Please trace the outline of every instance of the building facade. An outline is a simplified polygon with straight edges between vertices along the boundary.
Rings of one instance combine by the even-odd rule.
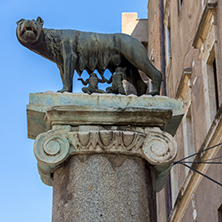
[[[133,37],[138,39],[144,46],[147,52],[148,48],[148,37],[147,39],[148,33],[148,19],[138,19],[137,17],[137,13],[122,13],[122,33],[124,33],[133,36]],[[124,81],[123,84],[127,94],[136,94],[134,87],[130,84],[128,82]],[[149,80],[148,78],[143,72],[139,71],[144,81],[145,82],[149,84]]]
[[[167,97],[182,99],[184,106],[184,116],[175,136],[178,146],[178,152],[177,161],[172,168],[168,182],[164,190],[157,194],[157,213],[159,222],[174,221],[176,222],[181,221],[185,222],[196,221],[206,222],[211,221],[222,221],[222,199],[221,186],[203,176],[204,174],[222,184],[221,168],[221,164],[213,164],[212,162],[220,163],[222,154],[221,148],[218,144],[222,143],[222,64],[220,63],[222,56],[222,1],[208,0],[149,0],[148,5],[148,18],[146,30],[147,30],[147,52],[150,59],[157,68],[163,72]],[[136,31],[132,24],[131,31],[127,34],[132,34],[139,39],[140,30]],[[127,25],[134,23],[123,23],[122,31],[127,33],[124,28]],[[206,149],[213,146],[216,146],[211,149]],[[191,158],[183,159],[189,156]]]

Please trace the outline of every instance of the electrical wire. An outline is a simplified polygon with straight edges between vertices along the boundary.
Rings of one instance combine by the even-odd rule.
[[[215,183],[221,186],[222,186],[222,184],[208,176],[193,168],[188,165],[184,164],[183,162],[179,162],[179,164],[185,165],[184,166],[189,168],[195,172],[210,180]]]
[[[221,159],[222,157],[222,156],[213,158],[203,161],[185,161],[183,160],[187,160],[187,159],[202,153],[206,151],[217,147],[221,145],[222,145],[222,143],[220,143],[218,144],[213,146],[205,149],[203,150],[188,156],[178,161],[173,162],[173,165],[180,164],[184,166],[189,168],[190,169],[206,178],[219,185],[222,186],[222,184],[219,182],[208,176],[204,174],[192,167],[186,164],[194,164],[192,163],[199,164],[222,164],[222,162],[211,161],[214,160]],[[210,161],[212,162],[209,162]]]
[[[222,162],[215,162],[201,161],[194,161],[196,162],[188,161],[181,161],[180,163],[190,164],[190,163],[194,164],[192,163],[199,164],[222,164]]]
[[[203,150],[193,154],[182,159],[178,161],[176,161],[172,164],[177,164],[177,162],[180,162],[184,160],[197,155],[202,153],[206,151],[214,148],[218,146],[222,145],[222,143],[220,143],[218,144],[213,146],[205,149]]]

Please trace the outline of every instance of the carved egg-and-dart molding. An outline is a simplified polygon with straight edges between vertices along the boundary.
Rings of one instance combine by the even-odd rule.
[[[89,131],[76,131],[72,132],[70,126],[57,126],[45,133],[39,134],[35,141],[34,148],[34,152],[37,159],[39,172],[44,183],[48,185],[52,185],[52,174],[68,157],[72,155],[85,154],[106,153],[129,155],[136,155],[147,160],[151,166],[153,166],[157,173],[160,173],[159,169],[163,170],[169,168],[177,154],[177,147],[174,138],[168,133],[162,131],[158,128],[146,128],[145,133],[128,131],[109,130]]]

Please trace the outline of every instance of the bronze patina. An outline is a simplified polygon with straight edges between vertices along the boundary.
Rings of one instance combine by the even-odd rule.
[[[161,72],[156,69],[149,60],[144,46],[136,39],[128,35],[119,33],[115,34],[101,34],[90,32],[84,32],[73,30],[56,30],[43,28],[43,20],[39,17],[35,20],[28,20],[22,19],[17,22],[17,28],[16,32],[19,42],[24,46],[42,56],[56,63],[60,71],[63,84],[63,88],[58,92],[72,92],[72,86],[74,71],[76,71],[81,76],[83,70],[87,70],[88,74],[97,70],[101,76],[107,68],[113,74],[118,66],[119,67],[126,68],[126,80],[130,82],[135,87],[138,96],[146,94],[147,86],[141,78],[138,70],[142,71],[153,81],[153,89],[149,94],[154,95],[159,94],[162,77]]]
[[[112,86],[107,88],[106,89],[107,93],[123,94],[124,95],[126,94],[124,89],[122,81],[125,79],[126,79],[126,73],[125,75],[126,69],[127,68],[123,68],[120,67],[116,68],[115,73],[111,76],[109,80],[105,81],[108,83],[112,83]]]
[[[106,81],[104,77],[102,75],[102,79],[99,79],[95,73],[89,73],[90,77],[84,81],[82,78],[78,78],[78,80],[81,80],[82,84],[86,86],[88,84],[89,84],[88,87],[83,87],[82,90],[84,93],[92,94],[93,93],[104,93],[106,92],[100,89],[98,89],[98,83],[104,83]]]

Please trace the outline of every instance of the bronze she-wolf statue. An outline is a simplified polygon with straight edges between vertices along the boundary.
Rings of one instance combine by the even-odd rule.
[[[80,77],[84,69],[89,73],[91,73],[97,70],[101,76],[107,68],[112,73],[114,73],[116,68],[119,67],[126,68],[126,80],[130,82],[135,87],[138,96],[146,94],[147,86],[141,78],[138,70],[143,71],[153,82],[153,90],[149,94],[154,95],[159,94],[162,77],[161,72],[156,69],[149,60],[145,48],[137,39],[125,34],[101,34],[90,32],[84,32],[73,30],[58,30],[42,28],[43,26],[43,21],[39,16],[36,20],[28,20],[22,19],[17,22],[17,27],[16,32],[19,42],[24,46],[42,56],[56,63],[60,71],[63,84],[63,88],[58,92],[72,92],[72,86],[74,71],[76,70]]]

